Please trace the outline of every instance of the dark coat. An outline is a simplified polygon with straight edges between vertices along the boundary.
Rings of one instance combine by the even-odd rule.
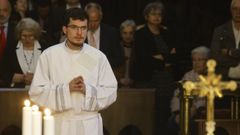
[[[137,31],[136,30],[135,37],[135,42],[134,53],[135,53],[132,72],[132,78],[137,81],[149,81],[152,79],[152,75],[154,70],[158,70],[159,71],[164,69],[164,64],[168,61],[169,55],[169,49],[165,40],[164,30],[160,32],[162,33],[156,38],[159,40],[159,45],[157,45],[155,40],[156,40],[154,35],[149,29],[147,25],[145,25],[145,26]],[[162,54],[164,58],[164,60],[158,60],[152,57],[157,54]]]
[[[236,49],[236,46],[235,39],[232,26],[232,22],[230,21],[216,28],[213,35],[211,46],[212,56],[217,62],[217,71],[222,74],[224,78],[227,78],[228,71],[230,67],[233,67],[240,63],[240,49]],[[226,49],[228,53],[226,54],[225,55],[222,51],[222,49]]]
[[[120,44],[120,38],[119,31],[118,31],[114,28],[110,26],[103,24],[101,24],[100,27],[100,49],[107,57],[113,69],[121,65],[124,61],[124,53],[123,48]]]
[[[17,53],[18,47],[17,49],[15,44],[15,47],[7,47],[3,59],[1,70],[2,74],[2,78],[5,84],[3,87],[11,87],[11,85],[12,79],[15,73],[23,74],[23,72],[21,68],[18,60]],[[41,48],[38,49],[37,52],[33,52],[36,54],[36,53],[40,53],[48,46],[43,45],[40,41]],[[15,86],[13,87],[19,88],[23,88],[25,87],[25,83],[15,83]]]

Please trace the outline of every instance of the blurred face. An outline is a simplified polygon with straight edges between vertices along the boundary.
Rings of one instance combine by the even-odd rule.
[[[10,12],[10,6],[7,2],[3,1],[0,1],[0,24],[3,24],[7,22],[9,18],[10,14],[11,10]]]
[[[43,18],[46,17],[46,19],[49,13],[50,7],[48,6],[45,7],[38,7],[38,12],[39,16]]]
[[[236,0],[236,1],[232,7],[231,9],[232,17],[233,21],[237,23],[240,23],[240,1],[238,0]]]
[[[87,20],[85,19],[84,21],[80,20],[74,20],[70,18],[70,24],[69,22],[68,26],[64,26],[63,28],[63,32],[64,32],[68,40],[67,40],[68,42],[68,46],[72,49],[79,49],[83,44],[86,38],[87,32]]]
[[[15,7],[17,11],[23,12],[27,11],[27,0],[17,0],[16,3]]]
[[[149,24],[156,25],[160,25],[162,21],[162,15],[160,10],[152,10],[148,15],[147,17],[146,15],[146,19]]]
[[[193,63],[192,67],[193,65],[193,70],[197,72],[198,73],[203,73],[206,68],[206,62],[207,60],[203,55],[195,53],[195,54],[192,55],[192,65]]]
[[[128,27],[124,27],[121,32],[121,35],[123,42],[129,44],[133,42],[134,38],[134,28],[131,26],[126,26]]]
[[[79,0],[66,0],[66,1],[69,5],[73,5],[79,3]]]
[[[27,47],[32,46],[34,45],[34,43],[35,40],[33,32],[28,31],[24,30],[23,30],[20,37],[21,42],[22,40],[23,46],[29,46]]]
[[[101,20],[101,15],[97,9],[93,8],[91,9],[89,9],[88,13],[87,11],[89,18],[89,24],[88,28],[90,31],[94,31],[99,27]]]

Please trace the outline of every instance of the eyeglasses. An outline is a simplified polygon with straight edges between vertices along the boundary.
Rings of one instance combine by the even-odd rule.
[[[87,30],[87,26],[79,26],[81,27],[74,25],[68,25],[67,27],[74,31],[86,31]]]

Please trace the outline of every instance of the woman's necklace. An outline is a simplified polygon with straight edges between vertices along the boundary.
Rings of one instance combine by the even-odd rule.
[[[31,73],[31,66],[33,61],[34,55],[34,51],[32,51],[31,56],[29,60],[27,58],[27,54],[26,56],[27,51],[23,51],[25,61],[27,65],[28,71],[27,72]],[[30,51],[29,50],[29,52],[30,52]],[[25,52],[26,52],[26,53],[25,54]]]

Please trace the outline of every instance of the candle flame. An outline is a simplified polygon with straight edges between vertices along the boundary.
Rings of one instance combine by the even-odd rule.
[[[38,111],[39,109],[40,108],[36,105],[33,105],[32,108],[33,111]]]
[[[47,108],[44,110],[45,116],[50,116],[51,114],[51,113],[50,109]]]
[[[28,107],[30,106],[30,101],[29,100],[25,100],[24,103],[25,106]]]

